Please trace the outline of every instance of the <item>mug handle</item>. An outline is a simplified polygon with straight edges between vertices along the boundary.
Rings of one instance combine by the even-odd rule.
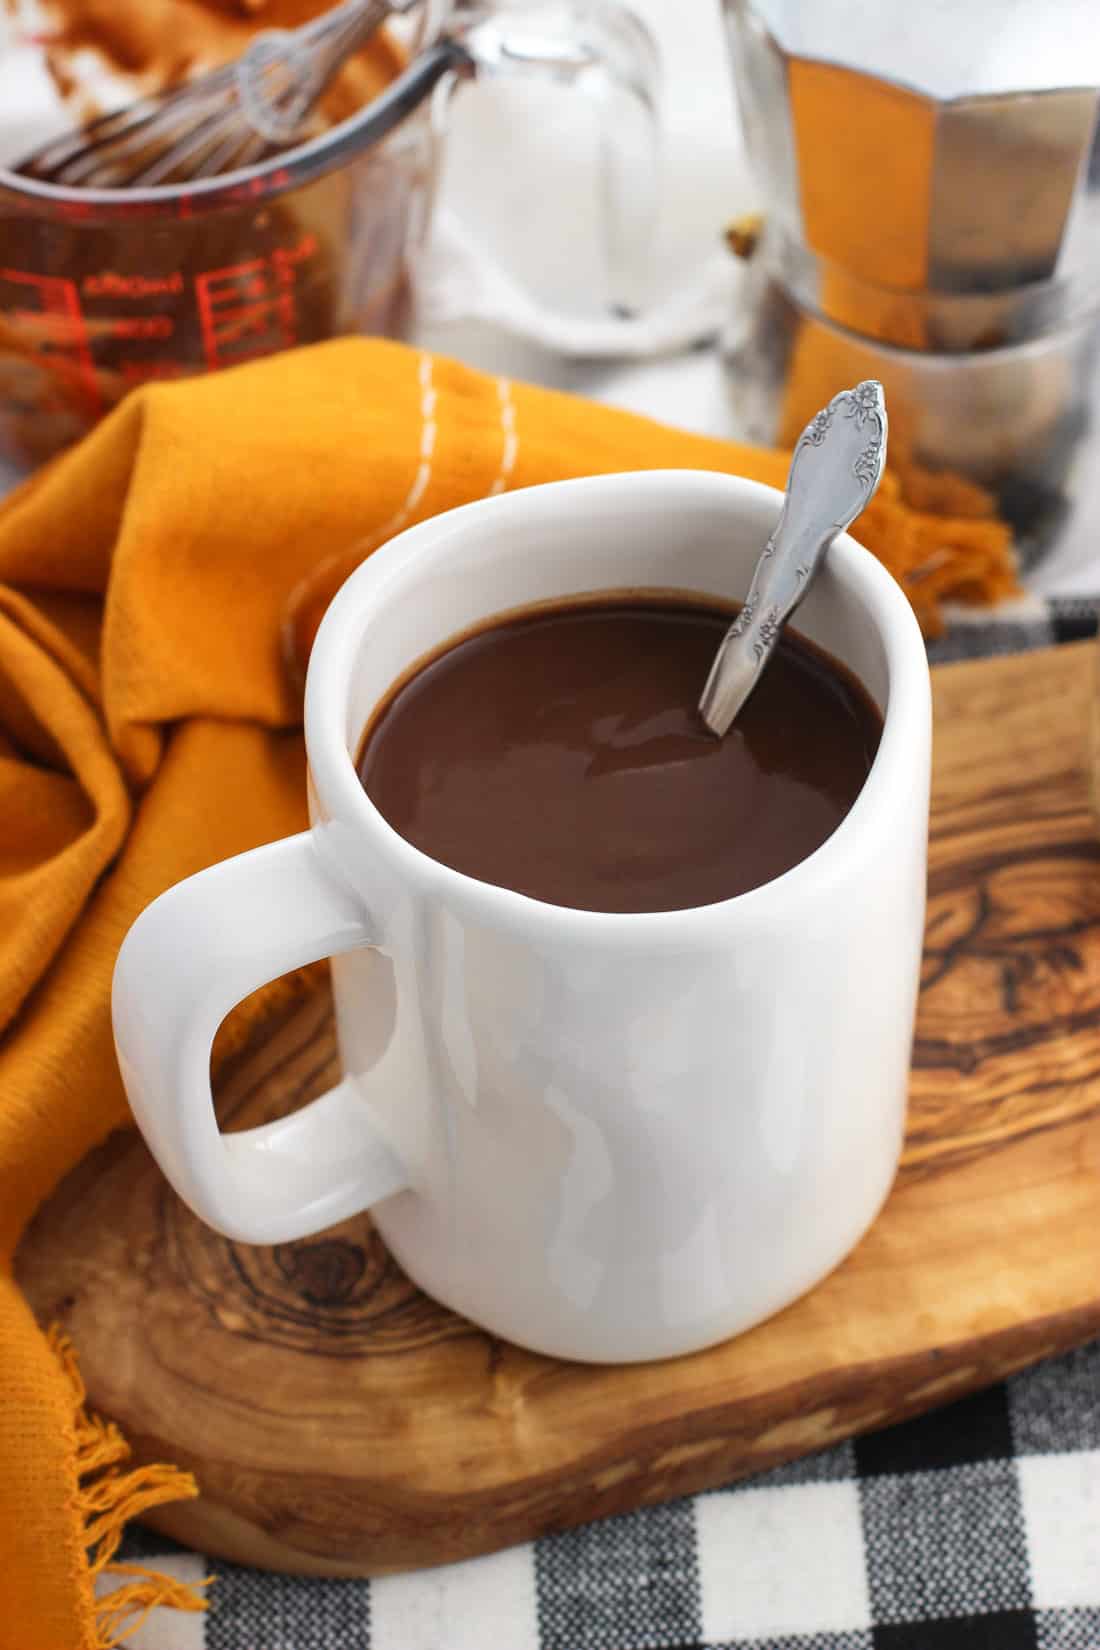
[[[625,319],[636,312],[630,295],[641,279],[652,240],[658,197],[660,138],[658,107],[661,77],[658,47],[648,28],[629,7],[614,0],[483,0],[459,9],[451,28],[469,55],[474,79],[527,76],[581,90],[601,106],[599,161],[600,204],[611,309]],[[451,87],[470,75],[470,68],[450,79]]]
[[[215,1032],[229,1010],[258,987],[293,969],[373,943],[366,914],[356,896],[339,882],[323,861],[312,833],[307,831],[216,864],[164,892],[141,913],[123,942],[114,971],[112,1009],[116,1051],[134,1116],[168,1181],[199,1217],[229,1238],[263,1245],[299,1238],[355,1214],[410,1184],[407,1172],[377,1129],[362,1096],[348,1077],[308,1105],[272,1123],[222,1135],[215,1119],[210,1077],[210,1054]]]

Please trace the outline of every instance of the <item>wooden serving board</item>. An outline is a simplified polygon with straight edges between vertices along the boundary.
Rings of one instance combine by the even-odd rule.
[[[902,1170],[884,1213],[854,1254],[811,1294],[757,1329],[708,1352],[671,1362],[606,1369],[556,1362],[501,1343],[423,1297],[398,1271],[365,1216],[308,1241],[258,1250],[219,1239],[183,1210],[134,1136],[116,1137],[72,1175],[37,1220],[20,1253],[20,1277],[43,1321],[61,1319],[76,1340],[93,1405],[122,1423],[143,1457],[177,1461],[195,1470],[203,1496],[157,1512],[158,1527],[206,1552],[292,1571],[367,1575],[474,1556],[552,1529],[709,1487],[942,1403],[1100,1333],[1100,846],[1090,809],[1086,764],[1094,650],[1082,646],[939,669],[929,920],[907,1142]],[[303,1101],[337,1076],[329,1003],[323,993],[298,1008],[238,1062],[220,1097],[224,1117],[257,1123]]]

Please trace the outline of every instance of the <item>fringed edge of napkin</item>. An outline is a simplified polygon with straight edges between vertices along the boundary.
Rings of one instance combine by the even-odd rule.
[[[104,1575],[136,1578],[101,1596],[95,1606],[96,1643],[100,1650],[110,1650],[136,1631],[154,1608],[167,1606],[195,1613],[206,1609],[206,1599],[193,1587],[165,1574],[114,1560],[126,1524],[137,1515],[163,1503],[196,1497],[199,1490],[192,1474],[167,1464],[154,1463],[126,1470],[132,1450],[115,1424],[87,1411],[86,1392],[75,1351],[66,1335],[55,1324],[47,1337],[67,1382],[72,1397],[77,1487],[75,1510],[82,1527],[92,1582]]]
[[[96,1599],[94,1611],[97,1650],[111,1650],[136,1632],[154,1608],[169,1607],[188,1612],[202,1612],[208,1602],[195,1587],[166,1574],[114,1559],[128,1520],[160,1504],[197,1497],[198,1487],[192,1474],[170,1465],[157,1463],[127,1469],[131,1449],[116,1425],[90,1413],[86,1407],[86,1391],[75,1352],[66,1335],[55,1324],[46,1336],[68,1385],[72,1397],[77,1489],[73,1509],[82,1529],[92,1584],[101,1576],[121,1577],[120,1585]],[[196,1585],[204,1588],[212,1578],[207,1577]]]
[[[118,1426],[88,1410],[87,1393],[75,1348],[60,1324],[52,1325],[46,1338],[66,1383],[71,1401],[76,1488],[72,1505],[87,1550],[89,1579],[93,1588],[100,1577],[118,1578],[119,1584],[94,1600],[95,1650],[113,1650],[136,1632],[155,1608],[165,1607],[187,1612],[204,1612],[209,1604],[201,1591],[213,1577],[191,1584],[141,1565],[117,1561],[116,1556],[127,1523],[156,1506],[197,1497],[200,1491],[193,1474],[168,1463],[153,1463],[128,1468],[132,1450]],[[288,1011],[323,987],[329,975],[327,962],[306,966],[261,988],[225,1020],[216,1038],[211,1063],[216,1073],[250,1049],[266,1021]]]

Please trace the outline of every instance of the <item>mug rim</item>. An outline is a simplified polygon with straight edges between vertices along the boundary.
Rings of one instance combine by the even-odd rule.
[[[887,568],[846,532],[838,535],[829,551],[829,569],[847,593],[859,597],[873,615],[886,658],[888,691],[879,746],[860,791],[840,823],[815,851],[775,878],[722,901],[657,911],[607,912],[557,904],[457,871],[412,845],[382,815],[363,788],[345,738],[347,700],[356,659],[363,644],[358,621],[392,574],[407,571],[410,557],[437,547],[440,536],[476,531],[486,512],[515,516],[518,528],[527,512],[557,498],[568,504],[598,495],[652,493],[655,508],[671,487],[687,487],[713,502],[724,499],[736,514],[739,502],[780,506],[783,493],[764,483],[717,470],[663,469],[615,472],[543,483],[460,505],[412,525],[370,554],[340,587],[326,611],[313,644],[305,687],[305,741],[310,782],[327,815],[312,830],[325,843],[330,821],[352,826],[358,836],[366,830],[385,844],[400,876],[452,903],[475,904],[501,926],[529,930],[532,924],[551,922],[632,942],[685,936],[685,927],[702,930],[718,922],[770,916],[817,894],[860,854],[860,838],[875,830],[877,818],[902,784],[905,758],[927,741],[931,714],[930,680],[923,636],[908,600]],[[346,881],[359,882],[336,849],[332,868]],[[513,604],[484,614],[484,623],[515,609]]]

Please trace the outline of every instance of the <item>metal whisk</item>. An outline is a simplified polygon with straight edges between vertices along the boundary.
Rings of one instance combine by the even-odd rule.
[[[257,163],[300,140],[318,102],[346,60],[393,14],[408,12],[418,0],[349,0],[294,30],[270,30],[257,35],[240,58],[163,94],[151,96],[94,120],[80,130],[44,144],[14,167],[22,175],[59,185],[90,188],[150,187],[208,178]]]

